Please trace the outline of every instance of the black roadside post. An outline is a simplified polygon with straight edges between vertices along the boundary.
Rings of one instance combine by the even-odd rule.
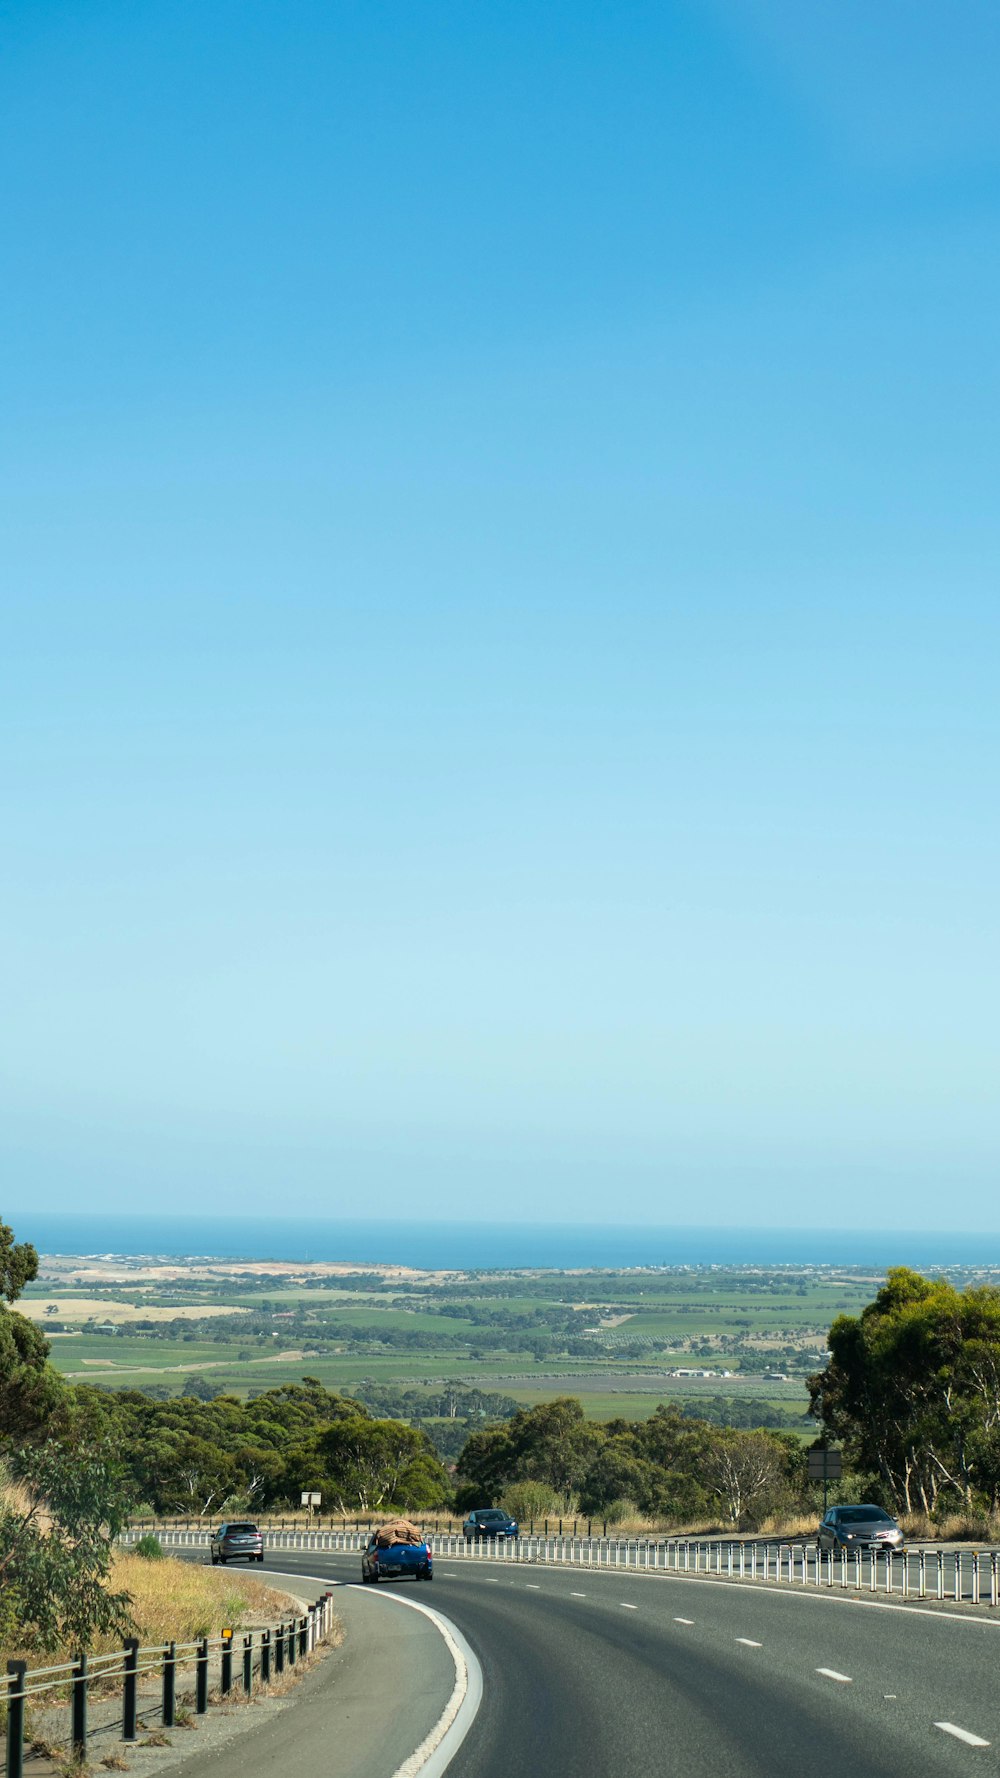
[[[137,1637],[125,1638],[123,1646],[124,1650],[123,1671],[124,1676],[123,1695],[123,1741],[130,1742],[137,1739],[137,1675],[139,1642]]]
[[[85,1761],[87,1737],[87,1657],[85,1652],[81,1652],[73,1669],[71,1738],[74,1757],[77,1762],[81,1764]]]
[[[278,1628],[275,1644],[275,1669],[276,1675],[281,1675],[284,1670],[285,1644],[285,1626],[283,1622]]]
[[[222,1640],[222,1646],[220,1688],[222,1695],[228,1694],[232,1686],[232,1644],[233,1632],[231,1628],[223,1628],[221,1632]]]
[[[24,1720],[25,1712],[25,1678],[27,1663],[19,1660],[7,1660],[7,1672],[14,1683],[8,1686],[7,1701],[7,1747],[6,1770],[7,1778],[22,1778],[23,1770]]]
[[[252,1690],[253,1656],[253,1635],[250,1633],[244,1636],[243,1647],[243,1687],[245,1695],[250,1697]]]
[[[175,1642],[171,1641],[164,1647],[162,1698],[162,1723],[165,1728],[173,1727],[175,1720],[176,1649]]]
[[[308,1653],[308,1627],[309,1621],[308,1616],[303,1616],[300,1620],[298,1654],[303,1657]]]
[[[200,1715],[207,1713],[208,1685],[208,1636],[200,1641],[196,1658],[196,1713]]]
[[[271,1629],[266,1629],[262,1632],[261,1641],[261,1659],[260,1676],[262,1685],[266,1685],[270,1682],[271,1672]]]

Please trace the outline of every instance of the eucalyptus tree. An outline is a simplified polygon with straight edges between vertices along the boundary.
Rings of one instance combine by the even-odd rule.
[[[949,1501],[961,1507],[995,1509],[1000,1501],[1000,1291],[990,1284],[957,1291],[946,1279],[927,1279],[904,1267],[889,1271],[885,1285],[857,1317],[840,1316],[829,1330],[830,1362],[810,1380],[811,1410],[829,1432],[841,1439],[853,1468],[878,1475],[889,1501],[899,1509],[932,1511]]]

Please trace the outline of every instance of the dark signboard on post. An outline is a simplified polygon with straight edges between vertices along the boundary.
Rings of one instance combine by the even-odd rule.
[[[826,1481],[839,1479],[842,1474],[842,1451],[820,1447],[809,1449],[807,1453],[808,1471],[808,1479]]]

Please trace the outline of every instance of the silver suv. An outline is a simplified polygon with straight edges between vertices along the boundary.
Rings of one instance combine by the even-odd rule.
[[[263,1562],[263,1541],[261,1531],[250,1521],[228,1521],[222,1523],[211,1539],[211,1562],[224,1564],[229,1560],[236,1559]]]

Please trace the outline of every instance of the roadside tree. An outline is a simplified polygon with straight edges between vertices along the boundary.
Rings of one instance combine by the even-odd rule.
[[[996,1510],[1000,1502],[1000,1291],[989,1285],[958,1291],[945,1280],[929,1280],[903,1267],[889,1271],[885,1285],[858,1317],[842,1316],[833,1322],[828,1340],[832,1358],[824,1370],[810,1379],[811,1410],[829,1432],[842,1440],[851,1466],[878,1474],[888,1503],[898,1510],[932,1512],[948,1501],[967,1510]]]

